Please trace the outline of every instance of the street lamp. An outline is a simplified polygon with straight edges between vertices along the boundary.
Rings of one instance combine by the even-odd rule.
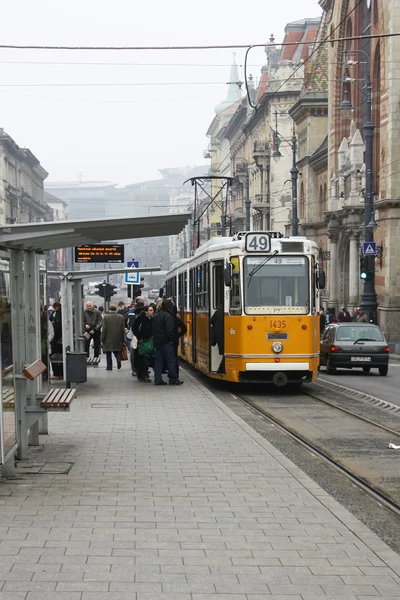
[[[251,204],[249,190],[249,165],[247,160],[241,157],[235,157],[235,161],[237,159],[245,164],[246,166],[245,170],[239,169],[237,164],[235,170],[235,176],[237,172],[238,173],[244,173],[245,175],[246,194],[245,203],[245,218],[246,224],[245,222],[246,231],[251,231]]]
[[[298,186],[297,186],[299,171],[297,167],[297,141],[295,131],[295,125],[293,120],[292,138],[291,142],[285,140],[292,150],[292,167],[290,171],[291,175],[292,189],[292,236],[298,236],[298,217],[297,213],[298,203]],[[278,122],[278,112],[275,111],[276,126],[274,134],[274,149],[271,155],[275,162],[278,162],[282,156],[279,149]]]
[[[365,164],[366,168],[365,181],[365,204],[364,227],[365,242],[374,248],[374,230],[377,226],[374,215],[375,211],[374,206],[373,173],[373,146],[374,124],[372,120],[372,88],[370,74],[370,62],[369,57],[364,51],[358,50],[343,50],[345,67],[343,81],[345,85],[343,101],[340,107],[341,110],[349,111],[353,108],[349,99],[348,86],[356,80],[349,76],[349,67],[357,65],[358,61],[348,59],[348,54],[360,54],[364,56],[365,60],[365,67],[363,93],[366,98],[366,110],[365,121],[363,126],[365,149]],[[369,316],[370,322],[377,324],[377,311],[378,305],[375,287],[375,255],[368,254],[365,256],[367,268],[367,276],[364,282],[363,292],[361,298],[361,305],[364,310]]]

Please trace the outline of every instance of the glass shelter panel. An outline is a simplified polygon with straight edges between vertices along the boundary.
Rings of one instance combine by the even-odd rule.
[[[16,429],[14,401],[15,396],[14,377],[13,359],[12,336],[11,304],[10,289],[10,281],[9,260],[1,258],[0,261],[0,330],[1,352],[1,395],[2,399],[1,406],[1,458],[3,463],[5,457],[16,443]]]
[[[244,259],[244,290],[245,314],[269,314],[302,315],[309,314],[310,310],[309,262],[307,257],[295,256],[251,256]]]

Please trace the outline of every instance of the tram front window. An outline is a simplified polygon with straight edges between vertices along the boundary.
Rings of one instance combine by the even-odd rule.
[[[309,271],[309,263],[307,257],[293,256],[274,256],[270,257],[254,256],[249,256],[244,259],[244,298],[246,314],[308,314],[310,310]]]

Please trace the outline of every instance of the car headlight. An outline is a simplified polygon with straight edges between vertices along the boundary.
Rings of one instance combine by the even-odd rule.
[[[278,342],[274,342],[272,345],[272,349],[275,353],[279,353],[282,352],[283,348],[283,347],[282,343]]]

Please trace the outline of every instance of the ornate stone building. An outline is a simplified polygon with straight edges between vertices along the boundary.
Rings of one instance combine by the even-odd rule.
[[[303,88],[305,69],[304,65],[317,36],[320,22],[318,18],[298,21],[290,23],[286,26],[284,40],[288,45],[275,45],[273,36],[266,50],[267,64],[263,67],[260,80],[255,89],[253,77],[249,76],[248,86],[251,105],[246,98],[230,106],[230,112],[224,111],[224,126],[215,131],[212,139],[217,141],[217,148],[211,145],[212,154],[211,163],[212,171],[217,174],[222,173],[222,165],[229,165],[230,173],[236,180],[232,191],[230,204],[232,231],[245,230],[250,211],[250,228],[258,230],[267,229],[288,233],[291,229],[292,211],[290,180],[290,171],[292,163],[291,144],[293,121],[288,112],[298,98]],[[279,162],[271,161],[274,133],[278,130],[282,157]]]
[[[343,303],[351,308],[358,304],[363,285],[359,278],[360,245],[364,238],[365,146],[365,133],[367,90],[367,74],[370,73],[372,96],[372,119],[375,126],[373,140],[373,179],[376,229],[374,234],[378,249],[378,256],[375,262],[375,285],[378,298],[378,321],[391,341],[400,341],[400,256],[398,251],[400,228],[400,157],[399,114],[400,93],[397,64],[400,48],[399,37],[379,37],[383,34],[397,33],[400,25],[400,0],[392,0],[319,0],[325,15],[327,29],[333,39],[327,44],[329,68],[328,175],[328,209],[325,214],[330,252],[329,300],[336,307]],[[349,117],[340,108],[345,91],[354,109]],[[377,37],[343,42],[333,40],[370,35]],[[345,64],[345,49],[350,51]]]
[[[26,223],[52,220],[52,211],[44,200],[43,184],[48,174],[37,159],[29,149],[21,148],[15,142],[4,130],[0,128],[0,224]]]

